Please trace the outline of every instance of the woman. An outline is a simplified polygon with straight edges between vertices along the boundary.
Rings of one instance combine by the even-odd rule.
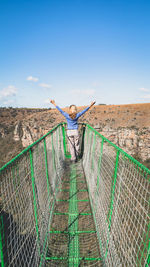
[[[92,107],[95,103],[95,101],[91,103],[91,105],[86,108],[82,111],[77,113],[77,108],[75,105],[71,105],[69,108],[69,114],[65,112],[59,107],[56,104],[54,100],[50,100],[50,101],[59,111],[66,119],[67,121],[67,138],[68,136],[70,150],[71,158],[72,161],[75,162],[77,161],[77,157],[79,153],[79,141],[78,124],[78,120],[80,116],[81,116]]]

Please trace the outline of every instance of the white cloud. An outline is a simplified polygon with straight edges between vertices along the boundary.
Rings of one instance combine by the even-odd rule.
[[[36,82],[40,79],[39,78],[31,76],[28,76],[27,79],[27,81],[31,81]]]
[[[49,89],[50,88],[53,86],[51,84],[41,83],[40,82],[39,86],[45,88]]]
[[[150,89],[144,88],[140,88],[140,91],[146,92],[150,92]]]
[[[14,96],[17,94],[17,90],[15,86],[11,85],[7,86],[9,87],[3,88],[0,92],[0,99],[9,97]]]
[[[146,95],[141,98],[147,99],[150,99],[150,94]]]

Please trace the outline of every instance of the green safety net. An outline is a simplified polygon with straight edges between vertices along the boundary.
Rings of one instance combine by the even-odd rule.
[[[150,171],[126,153],[97,132],[87,124],[84,140],[84,149],[83,164],[86,178],[89,190],[89,195],[96,227],[97,235],[101,252],[101,256],[106,266],[148,266],[150,262],[150,216],[150,207],[149,203],[150,197]]]
[[[0,169],[0,261],[2,267],[9,266],[84,266],[149,266],[150,260],[150,230],[149,216],[150,212],[149,200],[150,192],[150,170],[145,167],[96,131],[90,125],[84,124],[80,125],[80,160],[76,163],[71,164],[66,133],[66,124],[60,124],[47,134],[20,153],[17,157]]]
[[[1,207],[0,220],[0,238],[1,260],[1,266],[33,266],[44,266],[47,248],[47,235],[52,216],[58,184],[60,183],[63,169],[64,151],[62,129],[63,125],[59,125],[47,135],[36,142],[25,150],[13,160],[1,169],[0,184],[0,203]]]

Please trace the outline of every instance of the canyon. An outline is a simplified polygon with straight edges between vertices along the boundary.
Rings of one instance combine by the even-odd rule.
[[[150,103],[145,103],[143,104],[113,105],[96,105],[86,113],[79,120],[79,122],[88,123],[104,136],[128,153],[137,159],[149,168],[150,166]],[[55,126],[59,123],[65,121],[64,117],[55,109],[11,109],[1,108],[0,111],[0,156],[0,166],[4,164],[26,147],[51,130]],[[80,111],[86,107],[78,107],[78,111]],[[68,112],[68,107],[62,109]]]

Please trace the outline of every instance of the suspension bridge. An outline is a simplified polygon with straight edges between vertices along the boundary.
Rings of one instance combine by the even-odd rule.
[[[84,266],[150,266],[150,223],[149,219],[150,209],[149,203],[150,189],[150,170],[134,159],[87,124],[80,124],[80,160],[76,163],[70,163],[66,133],[66,124],[61,123],[44,136],[23,151],[0,169],[0,259],[1,267],[12,266],[18,267],[29,266],[33,267],[42,266],[67,266],[71,267]]]

